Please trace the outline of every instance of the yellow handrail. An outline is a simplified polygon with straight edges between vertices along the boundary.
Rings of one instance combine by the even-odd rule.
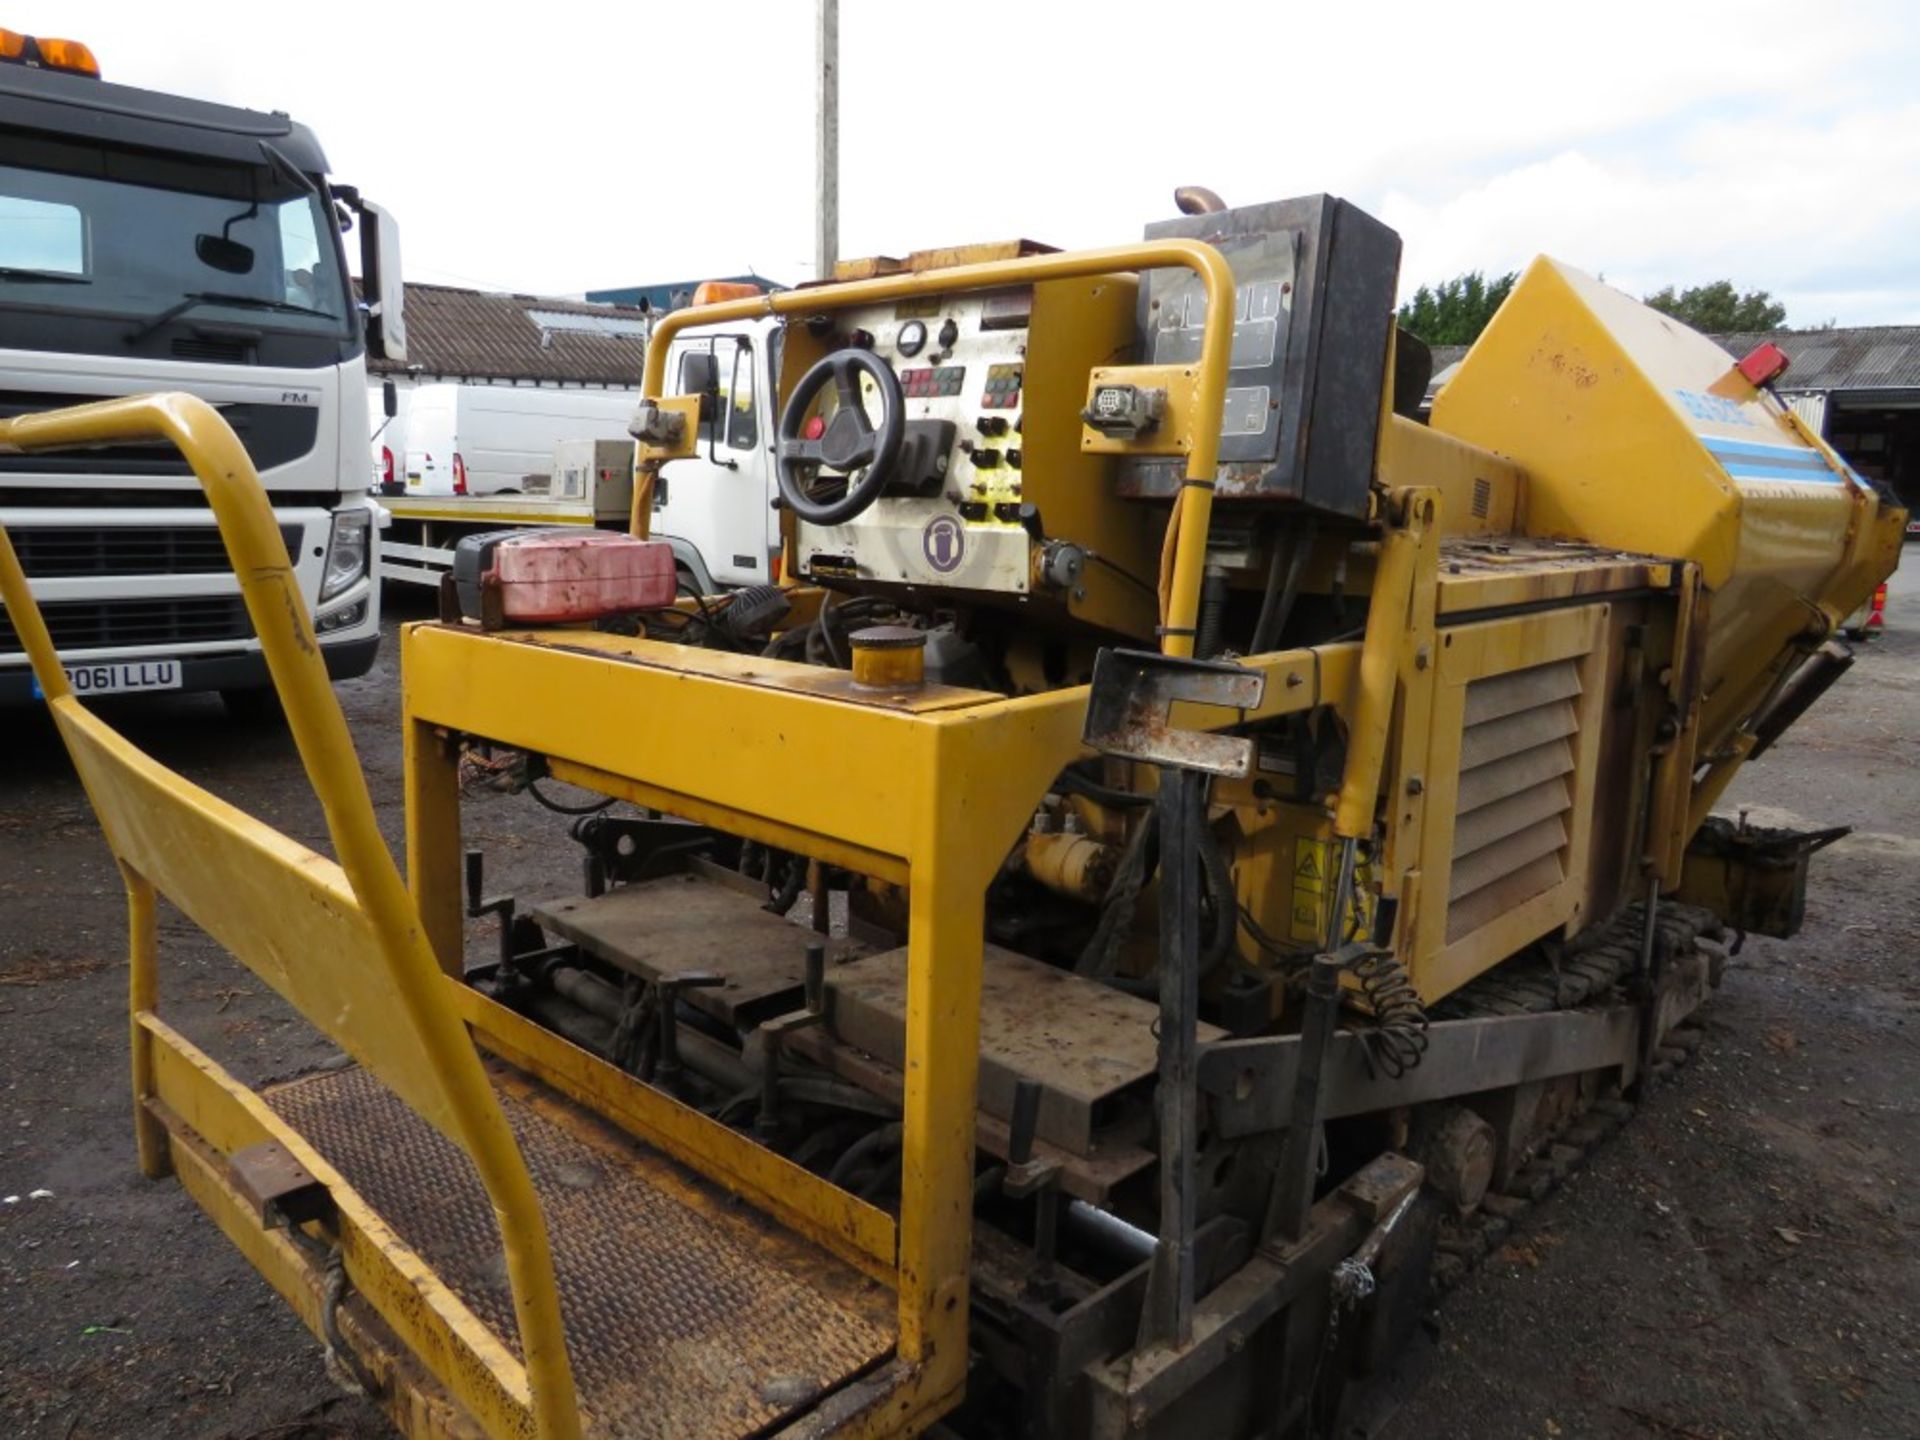
[[[1090,250],[1020,257],[799,289],[673,311],[657,323],[649,339],[642,386],[643,398],[661,399],[668,344],[685,327],[775,315],[806,314],[931,294],[946,294],[1158,268],[1184,267],[1197,275],[1205,287],[1208,300],[1193,407],[1193,439],[1184,484],[1170,512],[1163,557],[1163,649],[1170,655],[1191,656],[1198,611],[1231,352],[1234,287],[1232,270],[1217,248],[1197,240],[1167,239]],[[634,489],[632,531],[644,537],[650,525],[652,476],[648,471]]]
[[[164,437],[182,452],[206,493],[304,766],[323,809],[336,856],[380,943],[381,957],[446,1098],[461,1140],[488,1191],[501,1235],[523,1348],[537,1434],[562,1440],[579,1436],[580,1425],[544,1219],[530,1176],[466,1030],[440,997],[444,980],[408,891],[379,832],[361,768],[337,701],[279,527],[253,465],[231,428],[207,402],[181,393],[124,398],[0,422],[0,446],[26,451]],[[0,525],[0,595],[51,707],[78,706],[6,530]]]

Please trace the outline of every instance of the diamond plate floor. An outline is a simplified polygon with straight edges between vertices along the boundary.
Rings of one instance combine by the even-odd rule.
[[[893,1292],[519,1074],[497,1065],[496,1090],[529,1165],[547,1217],[579,1401],[600,1434],[625,1437],[749,1436],[774,1426],[885,1357],[894,1346]],[[466,1156],[364,1071],[352,1068],[291,1081],[266,1097],[517,1354],[520,1349],[497,1231],[483,1190]]]

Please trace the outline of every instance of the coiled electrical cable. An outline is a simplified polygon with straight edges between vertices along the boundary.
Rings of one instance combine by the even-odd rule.
[[[1364,952],[1351,968],[1375,1025],[1358,1031],[1370,1071],[1396,1079],[1419,1064],[1429,1044],[1429,1018],[1404,964],[1388,950]]]

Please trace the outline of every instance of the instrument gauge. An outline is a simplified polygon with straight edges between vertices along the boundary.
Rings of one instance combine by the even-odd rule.
[[[901,326],[896,337],[896,346],[898,353],[904,357],[911,358],[919,354],[925,346],[928,338],[925,324],[919,320],[911,320]]]

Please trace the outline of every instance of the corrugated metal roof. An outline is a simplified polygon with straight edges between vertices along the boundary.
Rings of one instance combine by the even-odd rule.
[[[634,307],[586,303],[565,299],[478,291],[438,285],[407,283],[405,300],[409,358],[403,366],[374,359],[369,366],[375,374],[416,371],[424,375],[494,380],[639,386],[645,348],[635,322],[644,322],[644,312]]]
[[[1768,341],[1778,346],[1787,356],[1791,365],[1776,387],[1784,392],[1821,392],[1920,388],[1920,326],[1884,326],[1795,331],[1785,330],[1714,335],[1709,337],[1736,359]],[[1428,389],[1429,398],[1469,351],[1467,346],[1435,346],[1432,350],[1434,378]]]
[[[1920,387],[1920,326],[1881,326],[1799,331],[1789,330],[1721,335],[1711,337],[1737,359],[1762,343],[1772,342],[1786,354],[1791,365],[1776,387],[1784,391],[1837,391]]]
[[[650,326],[644,318],[597,314],[584,314],[573,311],[558,311],[547,308],[533,308],[525,312],[536,325],[548,330],[603,334],[620,337],[645,339],[650,332]]]

